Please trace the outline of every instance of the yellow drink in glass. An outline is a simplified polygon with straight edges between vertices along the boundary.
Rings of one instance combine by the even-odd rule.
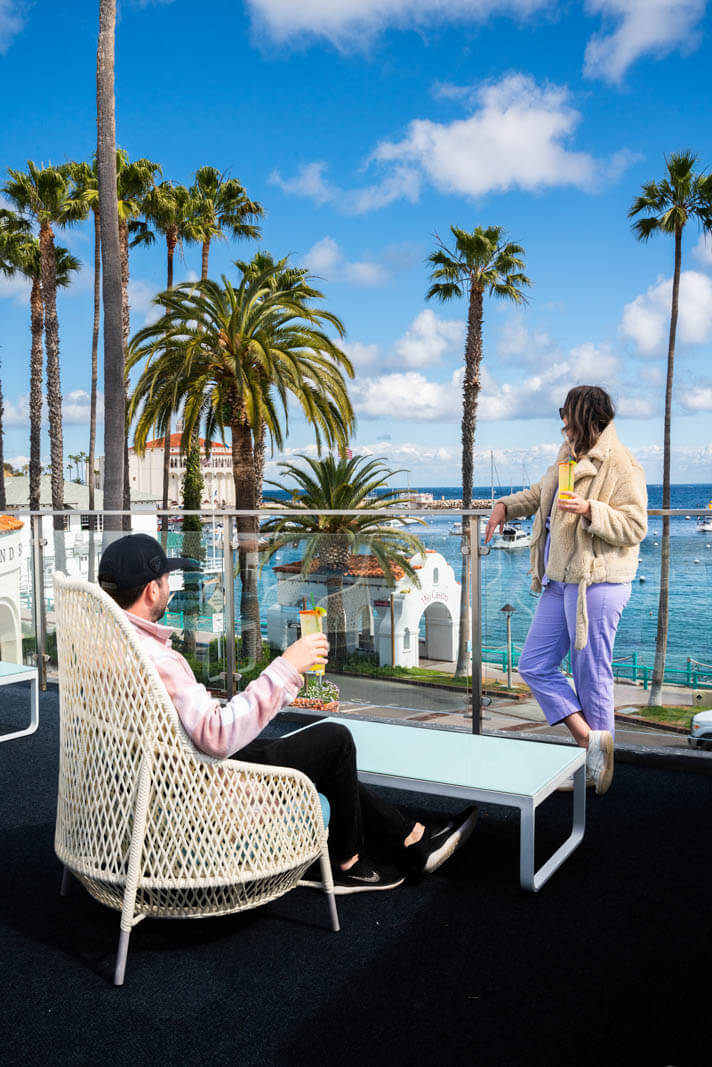
[[[323,630],[323,620],[325,613],[324,608],[317,608],[313,609],[306,609],[299,612],[302,636],[315,633],[321,633]],[[310,668],[309,672],[318,675],[323,675],[325,672],[325,664],[315,664]]]
[[[565,498],[571,496],[574,488],[574,474],[575,460],[569,460],[558,465],[559,497]]]

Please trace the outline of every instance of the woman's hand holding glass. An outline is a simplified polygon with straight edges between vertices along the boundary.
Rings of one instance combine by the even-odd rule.
[[[579,496],[573,493],[570,493],[563,497],[558,495],[557,502],[558,509],[563,511],[581,515],[588,519],[591,517],[591,508],[590,501]]]

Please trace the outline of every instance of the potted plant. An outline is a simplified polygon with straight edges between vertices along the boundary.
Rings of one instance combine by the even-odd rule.
[[[293,706],[332,713],[339,711],[339,687],[331,681],[314,677],[309,677],[305,685],[298,696],[293,700]]]

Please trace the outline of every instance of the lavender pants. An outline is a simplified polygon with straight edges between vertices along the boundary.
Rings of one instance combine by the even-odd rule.
[[[519,674],[532,690],[548,721],[552,725],[580,710],[591,729],[614,731],[614,699],[612,657],[615,636],[622,612],[631,595],[631,583],[600,583],[591,585],[587,591],[587,606],[589,622],[587,645],[580,651],[575,650],[576,608],[579,585],[549,581],[540,598],[518,665]],[[560,665],[570,649],[574,689],[560,669]]]

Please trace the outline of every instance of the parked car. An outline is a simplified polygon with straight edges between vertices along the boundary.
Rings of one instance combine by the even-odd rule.
[[[688,743],[693,747],[708,750],[712,750],[712,709],[707,709],[697,713],[691,718],[690,733],[688,736]]]

